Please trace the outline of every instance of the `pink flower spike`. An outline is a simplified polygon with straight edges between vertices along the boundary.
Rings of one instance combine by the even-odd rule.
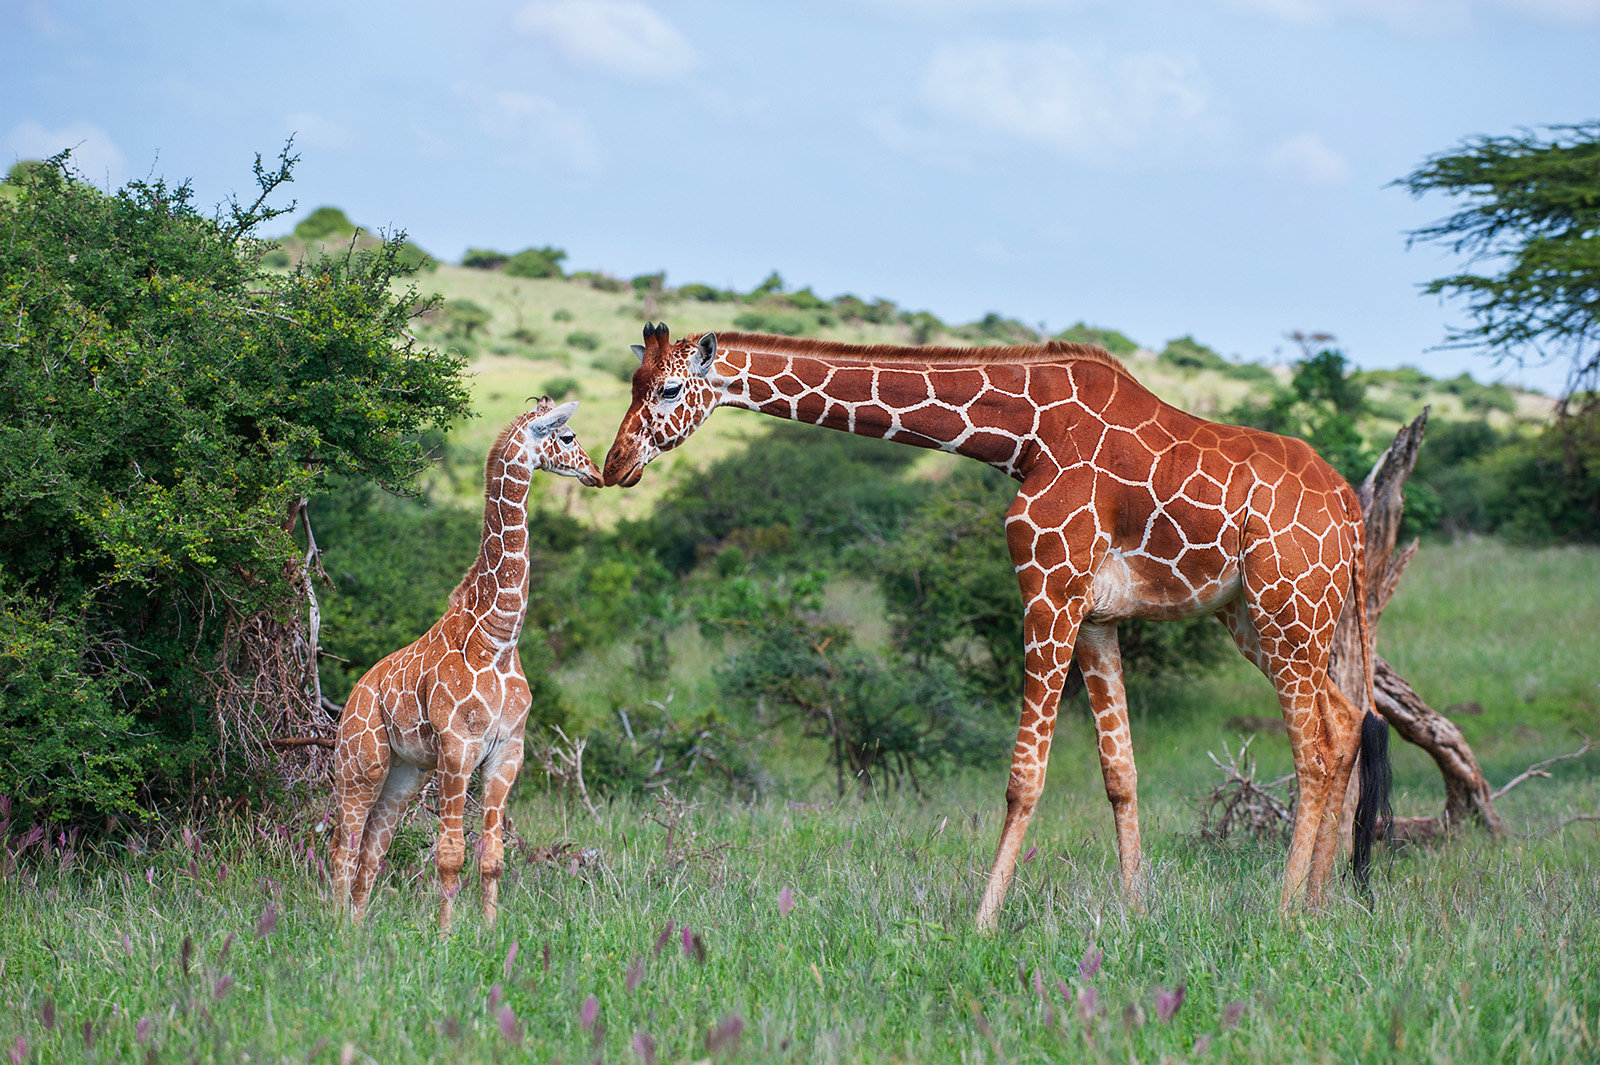
[[[12,1046],[8,1048],[9,1059],[13,1065],[22,1065],[28,1056],[28,1045],[24,1037],[19,1035]]]
[[[1238,1023],[1246,1009],[1246,1003],[1241,1000],[1230,1003],[1225,1009],[1222,1020],[1222,1025],[1224,1029],[1231,1027]]]
[[[41,1024],[47,1032],[55,1030],[56,1024],[56,1006],[53,998],[47,996],[42,1001],[40,1008],[40,1014]]]
[[[625,979],[625,988],[630,993],[634,992],[642,981],[646,971],[645,959],[641,958],[635,961],[627,971]]]
[[[1036,858],[1038,851],[1038,846],[1034,844],[1026,853],[1022,860],[1024,864],[1031,862]]]
[[[1185,986],[1180,984],[1172,991],[1158,989],[1156,996],[1156,1010],[1158,1019],[1164,1023],[1171,1020],[1183,1003],[1185,996]]]
[[[670,941],[674,933],[676,927],[674,921],[668,920],[656,940],[654,948],[654,952],[659,955]]]
[[[522,1031],[510,1006],[506,1005],[501,1007],[498,1014],[498,1025],[500,1033],[505,1040],[516,1046],[520,1046],[522,1041]]]
[[[683,953],[686,958],[693,957],[693,951],[694,937],[690,926],[683,926],[681,933],[681,944]]]
[[[724,1052],[734,1052],[738,1050],[744,1024],[742,1019],[737,1013],[726,1016],[706,1037],[706,1049],[713,1054]]]
[[[147,882],[150,886],[154,887],[154,867],[152,866],[147,868],[146,876]]]
[[[152,1021],[147,1017],[143,1017],[136,1023],[136,1040],[139,1045],[146,1045],[149,1041],[153,1027]]]
[[[220,1001],[226,996],[235,982],[233,976],[225,974],[216,981],[213,989],[214,999]]]
[[[791,887],[786,886],[780,890],[777,899],[777,907],[781,918],[786,916],[795,906],[795,896]]]
[[[279,914],[275,906],[269,902],[258,919],[256,927],[256,933],[259,937],[264,939],[270,936],[277,926],[279,919]]]
[[[1036,968],[1033,974],[1033,984],[1036,995],[1043,998],[1046,992],[1043,977],[1041,971]]]
[[[587,1032],[592,1029],[599,1015],[599,1004],[596,996],[590,995],[583,1000],[580,1011],[580,1026],[583,1031]]]
[[[122,933],[121,938],[123,947],[127,956],[131,958],[133,955],[133,945],[131,939],[127,933]]]
[[[1209,1050],[1213,1040],[1213,1036],[1209,1032],[1196,1040],[1193,1046],[1192,1053],[1194,1057],[1204,1056]]]
[[[647,1032],[641,1031],[635,1034],[632,1041],[632,1048],[643,1065],[655,1065],[656,1059],[656,1047],[654,1039]]]
[[[503,987],[501,983],[497,982],[491,986],[488,996],[488,1007],[490,1012],[494,1012],[502,1002],[503,996]]]
[[[1079,969],[1080,977],[1085,980],[1092,979],[1100,969],[1103,958],[1103,952],[1098,948],[1091,945],[1086,951],[1079,963]]]
[[[502,966],[503,977],[509,981],[519,950],[519,942],[514,939],[509,948]]]
[[[1080,1019],[1087,1026],[1097,1012],[1097,991],[1093,986],[1084,988],[1078,1000],[1078,1011]]]
[[[1063,980],[1057,980],[1057,988],[1065,1000],[1070,1005],[1075,1001],[1075,997],[1069,985]]]

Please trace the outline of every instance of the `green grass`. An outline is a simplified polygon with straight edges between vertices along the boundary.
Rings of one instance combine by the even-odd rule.
[[[1270,688],[1245,667],[1232,667],[1190,685],[1138,690],[1135,729],[1151,901],[1147,915],[1128,915],[1117,901],[1113,836],[1087,721],[1077,707],[1063,713],[1046,793],[997,936],[976,935],[971,918],[998,832],[1005,767],[943,779],[922,800],[906,795],[834,802],[822,774],[794,773],[780,790],[748,806],[707,796],[691,822],[708,857],[672,866],[647,808],[629,801],[604,806],[598,824],[544,793],[530,772],[515,803],[515,825],[529,843],[569,840],[599,853],[592,866],[510,860],[498,927],[482,928],[469,886],[448,940],[433,932],[433,875],[420,864],[431,833],[420,823],[404,832],[365,926],[351,930],[328,912],[315,807],[299,811],[280,835],[233,821],[207,833],[196,859],[178,838],[152,841],[150,850],[73,856],[32,846],[0,882],[0,1046],[24,1037],[33,1061],[292,1061],[335,1061],[348,1043],[357,1061],[635,1060],[634,1035],[649,1032],[662,1062],[707,1058],[706,1034],[730,1015],[744,1023],[737,1061],[1298,1061],[1587,1062],[1600,1057],[1600,829],[1562,817],[1600,810],[1594,755],[1521,787],[1501,804],[1519,835],[1498,845],[1471,831],[1440,847],[1381,856],[1370,911],[1341,884],[1329,912],[1280,921],[1275,908],[1284,852],[1275,844],[1202,844],[1193,799],[1216,780],[1202,752],[1221,748],[1229,715],[1271,712]],[[1379,630],[1383,649],[1435,704],[1472,697],[1486,710],[1462,724],[1495,781],[1573,744],[1568,727],[1596,728],[1598,551],[1516,549],[1472,542],[1423,550]],[[1402,743],[1397,758],[1401,813],[1436,813],[1442,802],[1437,771]],[[879,612],[865,588],[843,587],[829,609],[867,625]],[[680,683],[703,680],[718,655],[683,636]],[[658,956],[653,945],[667,921],[702,937],[704,964],[685,957],[677,932]],[[1056,985],[1095,989],[1099,1010],[1088,1029]],[[521,1033],[521,1049],[506,1041],[488,1001],[497,983]],[[1170,1022],[1157,1018],[1156,994],[1183,984],[1187,998]],[[1288,762],[1281,737],[1258,739],[1264,773]],[[586,996],[598,998],[603,1037],[580,1029]],[[1085,980],[1077,964],[1091,944],[1105,953],[1102,971]],[[268,904],[283,915],[270,936],[255,933]],[[643,982],[629,992],[625,974],[643,959]],[[776,904],[784,887],[798,900],[786,918]],[[1237,1025],[1221,1026],[1231,1003],[1244,1004]],[[185,936],[195,944],[188,976],[181,969]],[[55,1004],[56,1029],[42,1023],[45,999]],[[94,1025],[95,1049],[84,1049],[83,1022]]]

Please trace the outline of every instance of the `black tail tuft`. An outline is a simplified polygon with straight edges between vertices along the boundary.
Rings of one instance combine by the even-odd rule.
[[[1358,768],[1360,792],[1354,815],[1352,835],[1352,871],[1359,890],[1365,895],[1369,893],[1369,878],[1372,848],[1380,833],[1380,823],[1385,832],[1392,817],[1390,801],[1391,773],[1388,751],[1389,725],[1383,718],[1369,710],[1363,719],[1360,743]]]

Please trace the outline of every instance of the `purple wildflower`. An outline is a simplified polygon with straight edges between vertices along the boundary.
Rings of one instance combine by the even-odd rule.
[[[1228,1004],[1225,1008],[1221,1024],[1224,1029],[1229,1028],[1237,1024],[1245,1011],[1246,1005],[1245,1001],[1239,1000]]]
[[[122,944],[126,955],[131,958],[133,955],[133,945],[130,936],[126,933],[122,933],[121,938]]]
[[[1209,1050],[1213,1040],[1213,1036],[1208,1033],[1196,1040],[1193,1046],[1192,1051],[1193,1056],[1197,1057],[1205,1055]]]
[[[229,933],[225,939],[224,943],[219,953],[218,962],[225,961],[231,948],[231,945],[235,937],[234,933]]]
[[[599,1015],[599,1004],[597,998],[593,995],[589,995],[584,1000],[580,1009],[580,1026],[583,1031],[587,1032],[592,1029]]]
[[[214,1000],[221,1001],[228,993],[235,981],[231,975],[225,974],[215,982],[213,990]]]
[[[795,906],[795,896],[791,887],[786,886],[780,890],[777,899],[777,907],[781,918],[786,916]]]
[[[42,1025],[46,1031],[54,1031],[56,1024],[56,1006],[53,998],[47,996],[42,1000],[40,1008],[40,1017]]]
[[[19,1034],[12,1046],[8,1048],[9,1058],[13,1065],[22,1065],[28,1055],[28,1045],[25,1038]]]
[[[1080,977],[1085,980],[1092,979],[1100,970],[1103,957],[1103,953],[1098,947],[1090,946],[1085,952],[1078,965]]]
[[[1033,986],[1036,995],[1043,999],[1046,993],[1044,981],[1041,971],[1036,968],[1033,973]]]
[[[1084,988],[1078,999],[1078,1013],[1081,1021],[1087,1026],[1097,1013],[1097,990],[1091,986]]]
[[[1022,860],[1023,864],[1031,862],[1036,858],[1038,851],[1038,846],[1034,845],[1028,850]]]
[[[675,930],[675,923],[669,919],[655,941],[654,952],[658,955],[664,950],[668,942],[670,942]]]
[[[693,934],[689,926],[684,926],[682,933],[682,947],[685,957],[691,959],[700,964],[704,964],[708,955],[702,938],[697,934]]]
[[[509,948],[502,966],[503,977],[509,981],[519,950],[519,942],[514,939]]]
[[[84,1044],[86,1050],[93,1050],[95,1039],[95,1030],[92,1020],[85,1020],[82,1031]]]
[[[147,1017],[143,1017],[136,1023],[136,1040],[139,1045],[146,1045],[150,1039],[153,1027],[153,1022]]]
[[[1158,1019],[1164,1023],[1171,1020],[1183,1003],[1185,996],[1185,986],[1180,984],[1170,992],[1163,989],[1158,989],[1155,998],[1156,1011]]]
[[[491,987],[488,996],[488,1007],[490,1012],[494,1012],[502,1002],[504,994],[502,983],[496,982]]]
[[[630,993],[634,992],[642,981],[646,971],[646,963],[643,958],[639,958],[628,968],[625,979],[625,988]]]
[[[656,1059],[656,1046],[653,1037],[646,1032],[640,1031],[635,1034],[632,1041],[632,1048],[643,1065],[655,1065]]]
[[[730,1053],[737,1052],[745,1023],[738,1014],[729,1014],[706,1036],[706,1048],[710,1053],[715,1054],[725,1051]]]
[[[504,1039],[515,1046],[520,1046],[522,1042],[522,1030],[510,1006],[506,1005],[499,1010],[498,1017],[498,1025],[500,1033]]]
[[[1057,980],[1057,988],[1065,1000],[1070,1005],[1075,1001],[1075,997],[1069,985],[1063,980]]]
[[[256,933],[259,937],[264,939],[270,936],[277,926],[279,919],[279,914],[275,906],[269,903],[264,909],[256,925]]]
[[[192,939],[189,935],[185,935],[181,943],[180,952],[181,969],[186,978],[189,974],[189,964],[193,951],[193,944]]]

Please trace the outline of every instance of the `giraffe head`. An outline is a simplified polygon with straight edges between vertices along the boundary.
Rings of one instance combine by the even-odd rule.
[[[578,407],[577,401],[556,406],[548,397],[542,397],[534,409],[518,417],[506,430],[503,440],[512,446],[506,456],[508,460],[519,451],[524,461],[533,469],[540,469],[563,476],[577,477],[585,486],[601,486],[604,482],[600,471],[587,454],[567,423]]]
[[[713,332],[671,343],[666,324],[644,326],[644,344],[632,346],[641,363],[632,380],[632,402],[620,426],[605,463],[605,483],[629,488],[638,482],[646,465],[657,456],[678,446],[692,434],[718,404],[726,383],[715,371],[717,341]]]

